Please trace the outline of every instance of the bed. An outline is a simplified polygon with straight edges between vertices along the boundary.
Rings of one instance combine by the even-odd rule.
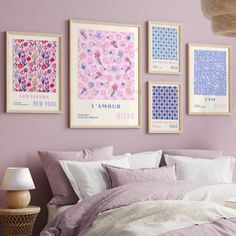
[[[91,162],[82,160],[72,160],[62,159],[61,155],[58,160],[70,185],[77,196],[77,203],[73,202],[70,195],[70,204],[50,205],[49,218],[48,224],[40,234],[42,236],[102,236],[106,235],[119,236],[125,235],[130,236],[138,235],[147,236],[158,235],[169,236],[206,235],[213,236],[236,235],[236,212],[234,203],[236,196],[236,185],[232,183],[234,166],[234,158],[223,156],[221,151],[183,150],[166,150],[162,152],[158,151],[153,152],[147,152],[132,156],[128,155],[115,157],[116,161],[112,161],[114,156],[106,161],[97,159]],[[63,198],[63,202],[69,202]],[[127,168],[127,158],[129,163]]]
[[[49,223],[53,221],[57,216],[59,214],[70,208],[76,204],[70,205],[65,205],[61,206],[50,204],[47,205],[48,214],[48,218],[47,223]]]

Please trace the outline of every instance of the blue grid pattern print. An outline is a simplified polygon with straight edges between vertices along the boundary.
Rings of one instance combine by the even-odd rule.
[[[159,27],[153,26],[152,29],[152,55],[153,59],[166,60],[178,60],[178,32],[176,28],[166,27]]]
[[[220,96],[226,96],[227,91],[227,67],[226,60],[227,56],[225,51],[219,51],[199,50],[195,50],[194,53],[194,95],[203,95],[207,96],[211,95]]]
[[[152,89],[152,119],[157,120],[178,120],[178,105],[179,107],[178,100],[178,87],[174,86],[153,86]]]

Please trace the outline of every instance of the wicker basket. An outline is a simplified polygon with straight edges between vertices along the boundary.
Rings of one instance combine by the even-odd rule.
[[[207,18],[211,20],[212,30],[215,34],[232,37],[236,37],[236,1],[234,0],[201,0],[201,5],[203,13]]]
[[[0,216],[0,220],[2,227],[3,225],[3,230],[4,236],[31,236],[34,223],[37,216],[37,214],[32,214],[28,215],[10,215]]]
[[[2,227],[4,236],[30,236],[32,235],[33,227],[34,224],[37,216],[40,211],[40,208],[35,206],[30,206],[26,208],[16,209],[4,208],[0,208],[0,223]]]

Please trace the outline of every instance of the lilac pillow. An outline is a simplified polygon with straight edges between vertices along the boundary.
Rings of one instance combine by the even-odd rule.
[[[58,160],[83,161],[93,161],[106,160],[113,159],[113,146],[104,147],[91,150],[73,151],[60,152],[54,151],[37,151],[43,164],[43,167],[46,173],[52,192],[54,197],[50,202],[50,204],[61,205],[68,205],[75,204],[79,200],[64,172]]]
[[[109,177],[111,184],[112,188],[131,183],[140,182],[145,182],[163,180],[175,181],[176,179],[176,174],[175,165],[164,167],[147,168],[132,170],[134,169],[127,169],[118,167],[110,166],[112,165],[102,164],[105,169]]]

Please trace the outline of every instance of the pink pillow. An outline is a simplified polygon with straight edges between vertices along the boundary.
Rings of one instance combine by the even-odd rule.
[[[164,167],[146,168],[133,170],[131,169],[126,169],[105,164],[102,165],[105,169],[109,177],[111,184],[112,188],[131,183],[140,182],[146,182],[162,180],[166,180],[175,181],[176,179],[176,174],[175,165],[170,166],[168,167]]]
[[[104,147],[91,150],[73,151],[62,152],[50,151],[37,151],[43,164],[43,167],[46,173],[52,192],[54,197],[50,202],[50,204],[61,205],[68,205],[75,204],[79,200],[73,189],[62,168],[59,162],[59,160],[93,161],[106,160],[113,159],[113,146]]]

